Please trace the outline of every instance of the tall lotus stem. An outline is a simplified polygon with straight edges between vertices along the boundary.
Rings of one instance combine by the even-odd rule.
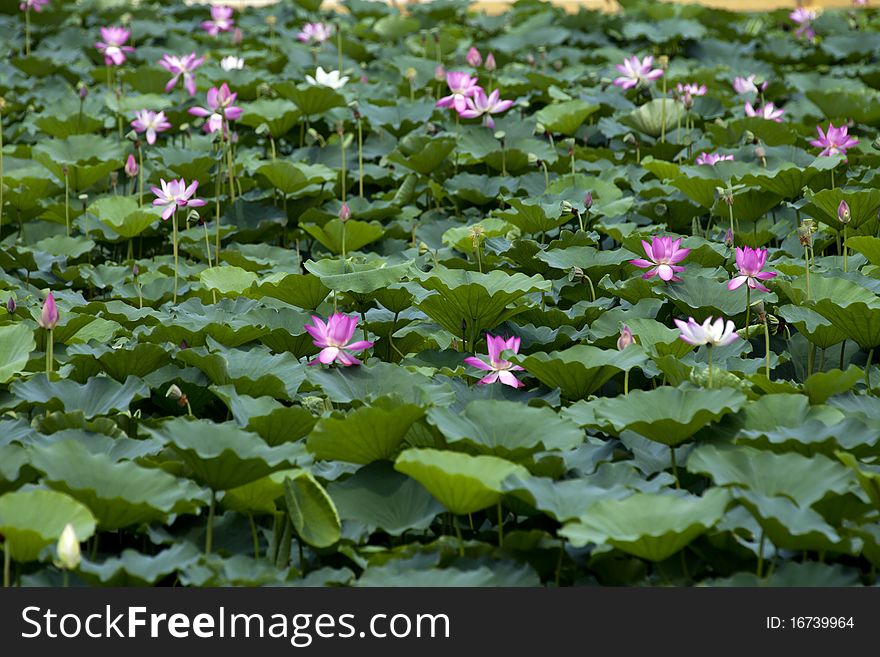
[[[345,142],[345,133],[343,121],[338,121],[336,129],[340,142],[341,164],[341,199],[343,203],[346,201],[346,165]]]
[[[229,189],[230,202],[234,204],[235,200],[234,168],[232,150],[232,142],[228,119],[225,123],[226,153]]]
[[[47,375],[53,371],[54,365],[54,329],[48,329],[46,351],[46,371]]]
[[[676,461],[675,454],[675,447],[670,446],[670,457],[671,467],[675,481],[675,485],[676,489],[680,489],[680,484],[678,474]]]
[[[219,265],[219,258],[221,237],[220,224],[220,199],[221,177],[222,176],[218,175],[215,177],[215,249],[216,259]],[[218,166],[218,174],[219,174],[219,164]]]
[[[27,6],[25,12],[25,53],[26,57],[30,55],[31,34],[30,25],[30,8],[31,7]]]
[[[708,353],[707,357],[708,365],[708,387],[713,389],[713,378],[712,361],[712,357],[713,345],[709,344],[707,347]]]
[[[359,195],[362,200],[364,197],[364,176],[363,153],[363,145],[362,124],[360,115],[358,112],[357,119],[358,143],[358,157],[359,179]]]
[[[805,261],[806,283],[806,288],[807,300],[811,299],[810,267],[809,251],[809,247],[805,245]]]
[[[178,290],[178,275],[179,277],[178,268],[179,261],[178,254],[178,231],[177,214],[175,209],[172,215],[173,241],[172,239],[173,247],[174,269],[174,283],[173,304],[176,305]]]
[[[4,554],[3,577],[3,584],[4,588],[9,588],[11,585],[11,555],[9,538],[4,543]]]
[[[844,273],[847,273],[848,269],[848,264],[847,260],[848,254],[848,248],[846,244],[847,240],[847,226],[845,223],[843,230],[843,263]]]
[[[767,321],[765,317],[764,325],[765,345],[765,374],[769,381],[770,378],[770,339],[769,326]]]
[[[498,540],[498,546],[502,547],[504,538],[503,531],[503,516],[502,507],[500,499],[497,504]]]
[[[3,195],[4,189],[4,179],[3,156],[3,134],[2,113],[5,106],[5,100],[0,96],[0,232],[2,232]]]
[[[342,39],[342,24],[340,20],[336,27],[337,43],[338,69],[341,75],[343,69]]]
[[[662,82],[663,89],[662,93],[661,118],[661,143],[665,143],[666,137],[666,110],[667,88],[667,79],[664,75]]]
[[[138,162],[139,168],[138,172],[139,178],[138,184],[139,196],[139,207],[143,206],[144,173],[143,164],[143,152],[139,141],[135,141],[135,148],[138,153]]]
[[[69,200],[69,171],[66,165],[63,168],[63,172],[65,184],[65,219],[67,235],[69,238],[70,234],[70,223]]]
[[[210,554],[212,550],[214,517],[215,513],[216,495],[215,491],[212,489],[208,516],[207,521],[205,543],[205,553],[206,555]]]
[[[868,353],[867,362],[865,368],[865,382],[868,394],[871,390],[870,375],[870,370],[873,358],[874,348],[870,348]]]
[[[750,314],[750,296],[751,288],[746,284],[746,317],[745,326],[746,340],[750,339],[749,338]]]

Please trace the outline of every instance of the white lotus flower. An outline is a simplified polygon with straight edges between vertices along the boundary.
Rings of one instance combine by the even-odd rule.
[[[68,523],[64,528],[57,544],[57,553],[61,566],[68,570],[73,570],[77,568],[81,560],[81,555],[80,544],[72,524]]]
[[[221,59],[220,64],[221,68],[226,71],[233,70],[240,70],[244,68],[244,59],[240,57],[232,56],[228,56]]]
[[[316,70],[315,76],[306,75],[306,80],[310,85],[317,86],[323,86],[338,90],[344,86],[349,80],[349,76],[341,76],[340,71],[334,70],[325,73],[323,68],[319,66]]]

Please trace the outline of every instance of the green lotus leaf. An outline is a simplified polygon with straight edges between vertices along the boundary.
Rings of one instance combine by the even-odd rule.
[[[535,114],[535,119],[544,126],[547,131],[572,136],[589,116],[600,109],[600,105],[588,103],[579,99],[575,99],[546,106]]]
[[[755,492],[744,490],[736,490],[737,500],[750,511],[768,540],[779,549],[798,550],[817,550],[837,552],[850,552],[849,540],[843,537],[814,509],[799,507],[788,498],[779,496],[768,496]]]
[[[837,214],[839,204],[845,199],[850,208],[851,218],[849,229],[851,235],[863,226],[873,223],[876,227],[877,214],[880,209],[880,189],[866,189],[855,191],[838,188],[836,189],[824,189],[814,194],[808,190],[805,193],[805,198],[808,202],[802,209],[806,214],[836,230],[841,227]]]
[[[30,353],[35,349],[34,332],[24,324],[13,324],[0,327],[0,383],[6,383],[26,368]]]
[[[477,400],[469,402],[459,413],[448,408],[436,407],[428,410],[428,419],[453,447],[461,443],[467,451],[497,456],[517,462],[539,451],[574,449],[583,442],[584,432],[573,422],[558,417],[552,409],[526,406],[519,402],[496,400]]]
[[[722,316],[728,317],[737,315],[745,312],[746,302],[746,285],[734,290],[728,290],[726,282],[719,281],[705,276],[687,276],[681,282],[666,286],[656,286],[654,290],[670,300],[682,314],[694,317],[698,322],[702,322],[709,316],[717,317]],[[751,299],[753,304],[762,294],[758,292],[752,292]]]
[[[141,467],[130,461],[115,462],[107,455],[91,453],[82,445],[72,440],[61,440],[50,445],[32,448],[30,452],[31,465],[44,474],[44,481],[53,488],[69,495],[83,504],[93,513],[101,530],[106,531],[157,521],[166,521],[170,514],[194,513],[208,501],[204,491],[192,482],[181,480],[159,469]]]
[[[256,173],[265,177],[274,188],[286,195],[295,195],[314,185],[321,185],[333,182],[336,178],[336,174],[326,166],[320,165],[310,165],[284,160],[277,160],[270,163],[264,164],[257,168]]]
[[[533,477],[523,480],[513,477],[504,482],[504,490],[562,523],[579,519],[593,505],[603,500],[625,498],[635,493],[621,484],[615,484],[608,487],[600,486],[584,478],[556,481],[543,477]]]
[[[296,406],[278,408],[265,415],[250,417],[246,429],[255,432],[270,446],[278,446],[284,443],[292,443],[308,435],[318,420],[311,412],[304,408]]]
[[[476,512],[498,503],[503,495],[502,483],[509,475],[528,476],[528,471],[523,467],[497,457],[484,455],[476,456],[427,448],[410,448],[401,453],[395,463],[395,469],[410,476],[421,484],[448,510],[459,515]]]
[[[665,125],[665,130],[667,134],[675,130],[676,124],[684,118],[685,111],[682,105],[670,99],[655,99],[645,103],[635,110],[620,119],[621,123],[652,137],[660,137]]]
[[[180,570],[184,570],[199,560],[203,553],[193,544],[188,542],[180,542],[154,555],[146,555],[131,549],[124,549],[118,557],[111,557],[99,564],[85,559],[80,564],[79,574],[87,581],[94,584],[101,584],[107,586],[130,587],[151,585]]]
[[[590,246],[570,246],[563,249],[552,249],[538,254],[538,258],[553,268],[568,271],[574,267],[578,267],[595,280],[607,274],[612,274],[620,271],[623,266],[636,257],[633,253],[625,249],[607,250],[599,250]]]
[[[799,333],[803,334],[810,342],[821,348],[826,349],[840,342],[846,338],[846,334],[834,326],[831,322],[815,311],[805,306],[788,305],[778,307],[777,314],[796,327]]]
[[[603,397],[589,403],[595,413],[596,421],[603,429],[617,435],[626,430],[633,431],[651,440],[674,447],[686,441],[706,425],[742,408],[746,401],[745,395],[731,388],[711,389],[684,389],[665,386],[652,390],[633,390],[627,396]]]
[[[27,380],[17,380],[10,385],[10,392],[18,399],[29,404],[43,406],[51,410],[80,410],[89,418],[117,411],[126,412],[134,401],[150,396],[149,389],[143,381],[134,377],[129,377],[121,384],[111,378],[101,376],[93,377],[83,385],[67,379],[55,380],[48,378],[46,374],[40,373]]]
[[[880,265],[880,238],[869,236],[857,236],[848,238],[844,245],[865,256],[869,263],[873,265]]]
[[[122,168],[124,156],[121,141],[90,135],[74,135],[63,139],[54,139],[41,142],[33,150],[33,157],[54,174],[56,178],[63,183],[64,179],[64,167],[68,169],[68,177],[71,190],[83,191],[114,170]]]
[[[262,99],[248,102],[243,108],[243,112],[239,120],[241,124],[256,128],[263,124],[267,126],[269,133],[276,139],[286,134],[295,125],[300,121],[301,115],[296,105],[285,99]]]
[[[270,276],[253,285],[251,289],[246,291],[247,296],[257,299],[268,297],[274,298],[303,309],[314,311],[326,297],[330,290],[321,281],[319,277],[300,274],[281,274],[274,276]]]
[[[447,384],[436,382],[424,374],[408,370],[389,363],[379,362],[378,363],[337,370],[309,368],[307,372],[308,380],[320,389],[334,403],[348,404],[358,400],[366,402],[387,395],[395,395],[408,403],[423,405],[434,404],[441,405],[453,403],[455,397],[451,387]]]
[[[203,270],[199,275],[200,281],[208,288],[222,295],[237,297],[252,286],[258,278],[256,274],[238,267],[226,265],[213,267]]]
[[[842,451],[836,453],[837,458],[847,467],[854,472],[859,484],[865,492],[873,505],[880,511],[880,474],[875,467],[865,466],[859,463],[853,455]]]
[[[309,472],[301,471],[294,476],[285,477],[285,495],[289,517],[298,536],[309,545],[320,548],[329,547],[338,542],[341,536],[341,523],[338,512],[332,500],[325,490]]]
[[[378,460],[393,460],[412,424],[422,417],[425,412],[419,406],[402,402],[398,397],[383,397],[374,400],[370,406],[365,406],[345,414],[335,414],[320,419],[308,437],[307,442],[308,449],[317,459],[341,461],[365,465]]]
[[[284,497],[286,492],[285,479],[297,475],[301,472],[298,468],[278,471],[254,481],[232,489],[225,491],[221,502],[222,506],[242,514],[255,514],[274,515],[276,511],[276,501]]]
[[[302,224],[301,228],[334,254],[350,253],[378,240],[384,235],[384,230],[379,223],[370,223],[354,220],[343,222],[336,217],[322,226],[314,224]]]
[[[306,270],[315,275],[326,288],[339,292],[348,292],[356,294],[370,294],[386,288],[390,284],[400,281],[409,271],[412,263],[408,262],[395,265],[388,265],[382,261],[350,262],[326,259],[318,261],[307,261],[304,266]]]
[[[123,238],[130,238],[138,236],[155,223],[161,220],[161,208],[155,208],[151,205],[140,208],[134,197],[120,196],[111,196],[99,199],[88,206],[88,211],[113,230]]]
[[[518,227],[523,234],[532,234],[545,233],[573,220],[571,216],[565,215],[557,210],[548,215],[547,209],[544,205],[517,198],[509,198],[510,209],[496,212],[496,216],[508,223]],[[493,197],[497,196],[497,192]]]
[[[538,352],[517,360],[527,371],[547,386],[560,389],[562,395],[569,400],[585,399],[600,388],[615,375],[641,365],[648,359],[644,350],[634,345],[622,351],[604,350],[594,346],[577,345],[565,350],[548,353]]]
[[[359,103],[359,110],[370,123],[375,126],[380,126],[392,133],[395,137],[400,137],[417,127],[423,125],[430,119],[434,109],[434,103],[428,99],[417,99],[411,103],[399,98],[396,102],[386,105],[377,103],[380,99],[373,98],[370,102]]]
[[[394,470],[394,465],[386,461],[377,461],[359,469],[355,474],[341,482],[337,481],[328,486],[327,491],[334,502],[343,521],[350,520],[363,523],[371,529],[379,529],[393,536],[399,536],[407,531],[422,531],[427,529],[437,515],[443,512],[443,507],[417,481]]]
[[[294,466],[304,455],[303,450],[296,445],[285,445],[278,447],[270,447],[255,434],[241,429],[230,423],[217,424],[209,420],[175,418],[156,427],[144,426],[148,434],[165,442],[174,448],[191,470],[193,478],[215,491],[228,490],[254,481],[273,472]]]
[[[315,86],[303,84],[298,85],[292,81],[286,80],[274,84],[273,88],[284,98],[293,102],[303,115],[311,117],[317,117],[334,108],[345,106],[345,98],[338,92],[331,88],[323,86]]]
[[[417,147],[414,147],[412,152],[404,153],[399,150],[395,150],[387,156],[388,160],[423,175],[428,175],[437,169],[448,157],[455,146],[455,142],[452,138],[439,137],[432,139],[427,139]]]
[[[838,329],[864,349],[873,349],[880,346],[880,299],[875,297],[869,304],[859,301],[848,303],[840,299],[824,298],[814,301],[810,307],[831,322],[834,327]]]
[[[638,493],[626,498],[605,500],[592,505],[578,521],[567,523],[559,532],[576,547],[582,547],[590,543],[610,545],[626,553],[655,562],[663,561],[676,553],[717,524],[722,518],[730,500],[729,493],[721,489],[710,489],[702,497],[665,494],[654,495]]]
[[[66,494],[50,490],[20,490],[3,494],[0,498],[0,533],[4,538],[4,550],[7,550],[14,561],[22,563],[38,560],[40,553],[44,548],[57,542],[67,524],[72,524],[78,541],[83,542],[92,536],[95,530],[96,522],[89,509]]]
[[[14,444],[0,445],[0,493],[17,489],[20,484],[24,483],[29,471],[27,467],[29,463],[29,459],[26,449]]]

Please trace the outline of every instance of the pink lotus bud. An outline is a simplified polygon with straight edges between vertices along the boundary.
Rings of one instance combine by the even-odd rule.
[[[851,213],[850,208],[848,204],[844,199],[839,204],[837,213],[839,221],[844,225],[848,224],[851,220]]]
[[[16,310],[16,304],[14,298],[10,296],[6,304],[6,308],[9,314],[14,314]]]
[[[129,154],[124,167],[124,171],[126,175],[130,178],[134,178],[138,173],[139,168],[133,154]]]
[[[442,82],[446,80],[446,73],[445,69],[442,65],[438,64],[435,68],[434,75],[434,79],[438,82]]]
[[[725,235],[725,241],[724,239],[725,244],[728,248],[732,248],[734,244],[734,236],[732,231],[729,227]]]
[[[490,52],[487,56],[485,63],[485,67],[487,71],[491,72],[495,71],[497,67],[495,59],[493,53]]]
[[[481,66],[483,60],[481,55],[475,47],[471,47],[467,53],[466,57],[466,61],[471,67],[477,68]]]
[[[232,40],[234,45],[237,45],[241,43],[243,38],[243,34],[240,28],[236,27],[233,31],[233,36]]]
[[[623,325],[619,337],[617,341],[617,348],[621,351],[633,344],[634,344],[634,339],[632,333],[630,329],[627,325]]]
[[[50,330],[54,329],[60,318],[58,310],[52,292],[50,291],[47,296],[43,305],[39,324],[44,328]]]
[[[584,199],[584,204],[585,210],[589,211],[593,204],[594,199],[593,198],[592,192],[586,192]]]
[[[82,84],[79,88],[78,92],[80,100],[83,101],[87,98],[89,91],[88,93],[88,88],[86,85]]]
[[[138,263],[134,263],[132,267],[132,273],[135,278],[137,278],[139,274],[139,268],[137,264]]]
[[[343,203],[339,211],[339,217],[340,221],[344,222],[350,219],[351,215],[350,209],[347,203]]]

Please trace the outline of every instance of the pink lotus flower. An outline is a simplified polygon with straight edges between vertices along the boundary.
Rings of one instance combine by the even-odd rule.
[[[663,69],[652,69],[653,61],[653,56],[646,56],[641,62],[637,56],[624,59],[624,63],[616,65],[617,70],[623,75],[614,80],[613,84],[624,89],[629,89],[637,86],[641,83],[646,84],[652,83],[663,75]]]
[[[766,89],[768,85],[767,81],[762,82],[759,88],[755,83],[756,75],[752,74],[745,78],[741,77],[735,77],[733,84],[733,88],[737,94],[743,94],[752,93],[756,94]]]
[[[739,339],[733,322],[729,320],[725,321],[721,316],[713,323],[711,315],[701,324],[697,323],[691,316],[687,322],[677,319],[673,320],[681,332],[679,337],[684,341],[696,346],[704,345],[719,346],[727,345]]]
[[[812,21],[818,17],[818,13],[815,10],[799,7],[789,14],[790,19],[799,26],[795,33],[798,38],[806,38],[810,40],[814,39],[816,35],[812,27]]]
[[[331,37],[332,33],[331,27],[325,23],[309,22],[304,25],[302,29],[297,35],[298,40],[305,43],[322,43]]]
[[[208,117],[204,127],[206,132],[211,133],[221,130],[225,132],[224,123],[230,121],[237,120],[244,110],[231,104],[236,100],[237,93],[232,93],[225,81],[220,88],[212,87],[207,94],[207,100],[208,108],[194,107],[188,110],[191,115],[202,117]]]
[[[475,47],[471,47],[468,51],[466,57],[466,61],[471,67],[477,68],[481,66],[482,62],[482,57],[480,53]]]
[[[197,57],[195,52],[190,54],[182,57],[166,54],[158,63],[164,68],[170,72],[173,76],[166,85],[165,90],[167,92],[173,88],[181,76],[183,76],[184,86],[190,96],[196,95],[196,86],[193,73],[204,61],[205,57]]]
[[[641,277],[647,280],[658,274],[662,281],[678,282],[682,280],[674,274],[684,271],[684,267],[678,265],[690,252],[690,248],[680,248],[681,238],[663,237],[653,236],[651,245],[642,239],[642,244],[648,259],[639,259],[631,260],[630,264],[643,269],[650,269]]]
[[[622,351],[631,345],[635,342],[631,329],[627,325],[623,325],[618,339],[616,345],[618,350]]]
[[[165,131],[172,127],[170,123],[165,116],[164,111],[155,112],[147,109],[143,109],[135,113],[135,119],[130,123],[137,133],[146,132],[146,142],[151,145],[155,143],[156,139],[157,133]]]
[[[39,325],[44,328],[50,330],[54,329],[59,322],[60,316],[54,297],[51,291],[50,291],[47,296],[42,307],[41,315],[38,321]]]
[[[744,106],[745,114],[749,117],[758,117],[781,123],[784,110],[775,107],[773,103],[767,103],[758,109],[755,109],[751,103],[746,102]]]
[[[349,316],[342,313],[335,313],[327,320],[326,325],[318,316],[312,316],[312,325],[306,324],[304,328],[313,337],[313,344],[322,350],[317,357],[308,364],[315,365],[319,363],[330,364],[335,361],[344,366],[358,365],[362,362],[354,357],[351,352],[359,352],[374,346],[372,341],[363,340],[350,343],[357,324],[356,316]]]
[[[694,83],[690,83],[686,84],[678,83],[676,87],[677,95],[686,107],[689,108],[693,106],[693,98],[704,96],[707,92],[707,86]]]
[[[162,220],[167,220],[175,212],[178,207],[200,207],[206,205],[206,201],[196,198],[192,198],[198,187],[199,181],[194,181],[188,187],[182,177],[178,180],[173,180],[167,182],[160,178],[161,188],[152,187],[152,192],[158,197],[151,203],[155,206],[165,206],[162,215]]]
[[[45,6],[48,5],[50,0],[25,0],[19,3],[19,9],[22,11],[28,11],[32,9],[37,12],[40,13]]]
[[[859,140],[848,136],[848,127],[845,125],[835,128],[831,122],[826,133],[822,131],[821,126],[817,126],[817,131],[820,137],[809,142],[812,146],[824,149],[818,155],[823,156],[846,155],[846,150],[858,144]]]
[[[494,128],[494,122],[490,115],[503,112],[510,108],[513,104],[513,100],[500,100],[500,93],[497,89],[491,92],[488,97],[482,89],[478,89],[474,96],[466,99],[467,108],[463,111],[459,112],[460,117],[469,119],[484,116],[483,124],[490,128]]]
[[[770,291],[760,282],[775,277],[777,273],[761,271],[766,263],[767,255],[767,249],[755,249],[747,246],[743,248],[737,247],[735,256],[739,274],[728,282],[728,290],[736,290],[745,283],[751,289],[756,289],[766,293]]]
[[[486,333],[489,363],[477,357],[466,357],[464,362],[476,368],[491,373],[479,380],[478,384],[490,384],[499,381],[503,384],[516,388],[525,386],[512,372],[525,369],[501,358],[501,353],[506,350],[510,350],[514,353],[518,353],[520,342],[520,337],[513,337],[506,339]]]
[[[701,152],[697,157],[695,161],[696,165],[708,165],[713,166],[721,161],[730,161],[734,160],[734,156],[731,154],[726,154],[724,155],[711,153]]]
[[[232,19],[233,11],[232,7],[220,6],[211,6],[211,15],[212,19],[201,23],[201,27],[212,36],[216,36],[221,32],[226,32],[231,30],[234,26],[234,20]]]
[[[482,91],[481,87],[477,85],[477,78],[465,72],[448,72],[446,77],[447,85],[452,93],[436,102],[436,107],[448,108],[453,107],[460,114],[467,109],[467,99],[473,97],[478,91]]]
[[[134,47],[124,45],[130,36],[130,30],[120,27],[102,27],[100,30],[103,41],[96,42],[95,46],[104,59],[106,65],[121,65],[126,61],[125,52],[134,52]]]
[[[133,154],[129,154],[124,167],[124,171],[126,175],[130,178],[134,178],[138,173],[139,168]]]

